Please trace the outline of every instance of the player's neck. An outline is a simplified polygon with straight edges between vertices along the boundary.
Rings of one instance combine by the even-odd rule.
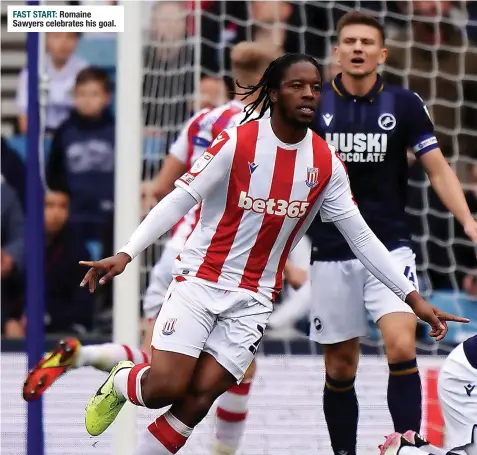
[[[305,137],[307,133],[308,128],[304,127],[303,128],[299,128],[286,122],[280,117],[277,115],[271,115],[271,125],[273,132],[278,139],[282,142],[286,144],[295,144],[301,142]]]
[[[243,104],[244,104],[243,95],[236,94],[233,99],[233,101],[239,102]],[[248,97],[246,101],[248,104]]]
[[[357,96],[364,96],[368,94],[376,83],[377,79],[377,73],[375,72],[361,79],[357,79],[343,72],[341,77],[341,81],[345,89],[349,94]]]

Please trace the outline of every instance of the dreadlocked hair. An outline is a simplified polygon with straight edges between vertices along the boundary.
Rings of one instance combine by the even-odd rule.
[[[241,122],[241,124],[251,120],[256,120],[261,119],[268,110],[272,113],[273,107],[270,97],[270,91],[279,89],[283,79],[285,71],[294,64],[300,62],[308,62],[316,67],[321,77],[321,70],[316,60],[311,56],[305,54],[295,53],[288,53],[272,61],[264,72],[259,82],[255,85],[242,85],[236,80],[236,85],[243,90],[241,93],[236,92],[234,93],[243,96],[242,101],[259,91],[259,94],[256,100],[246,105],[244,109],[245,113],[245,117]],[[258,116],[252,119],[250,118],[261,104],[261,108]]]

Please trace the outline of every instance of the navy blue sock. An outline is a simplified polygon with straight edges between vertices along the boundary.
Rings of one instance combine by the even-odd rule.
[[[408,430],[412,430],[419,433],[420,431],[422,412],[422,398],[421,381],[417,365],[416,359],[412,360],[388,365],[390,372],[389,376],[387,396],[389,410],[394,424],[395,432],[404,433]]]
[[[335,455],[340,455],[345,452],[348,455],[356,455],[356,446],[358,419],[359,414],[357,397],[355,391],[354,384],[355,378],[345,381],[336,380],[327,375],[324,389],[323,402],[323,407],[326,420],[332,448]]]

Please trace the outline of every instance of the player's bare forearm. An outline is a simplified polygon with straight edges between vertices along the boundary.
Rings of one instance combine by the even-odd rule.
[[[446,208],[450,211],[463,226],[470,222],[475,222],[469,208],[461,185],[455,173],[449,165],[439,149],[437,149],[422,155],[421,162],[425,169],[433,188]]]
[[[168,155],[164,162],[163,166],[159,173],[158,173],[154,182],[154,195],[158,201],[162,199],[174,189],[174,183],[186,170],[187,165],[172,155]]]

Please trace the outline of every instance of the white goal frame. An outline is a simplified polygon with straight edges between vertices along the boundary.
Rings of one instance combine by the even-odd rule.
[[[115,189],[114,247],[116,252],[126,242],[140,221],[140,193],[142,161],[142,62],[141,47],[142,37],[141,22],[142,2],[121,0],[126,20],[124,32],[118,34],[116,91],[118,95],[116,99],[116,142]],[[134,260],[127,268],[121,278],[114,281],[113,289],[113,339],[115,343],[137,346],[139,342],[139,325],[140,315],[138,297],[140,293],[140,260]],[[130,455],[134,453],[136,441],[136,407],[126,405],[114,426],[114,439],[113,446],[115,455]]]

